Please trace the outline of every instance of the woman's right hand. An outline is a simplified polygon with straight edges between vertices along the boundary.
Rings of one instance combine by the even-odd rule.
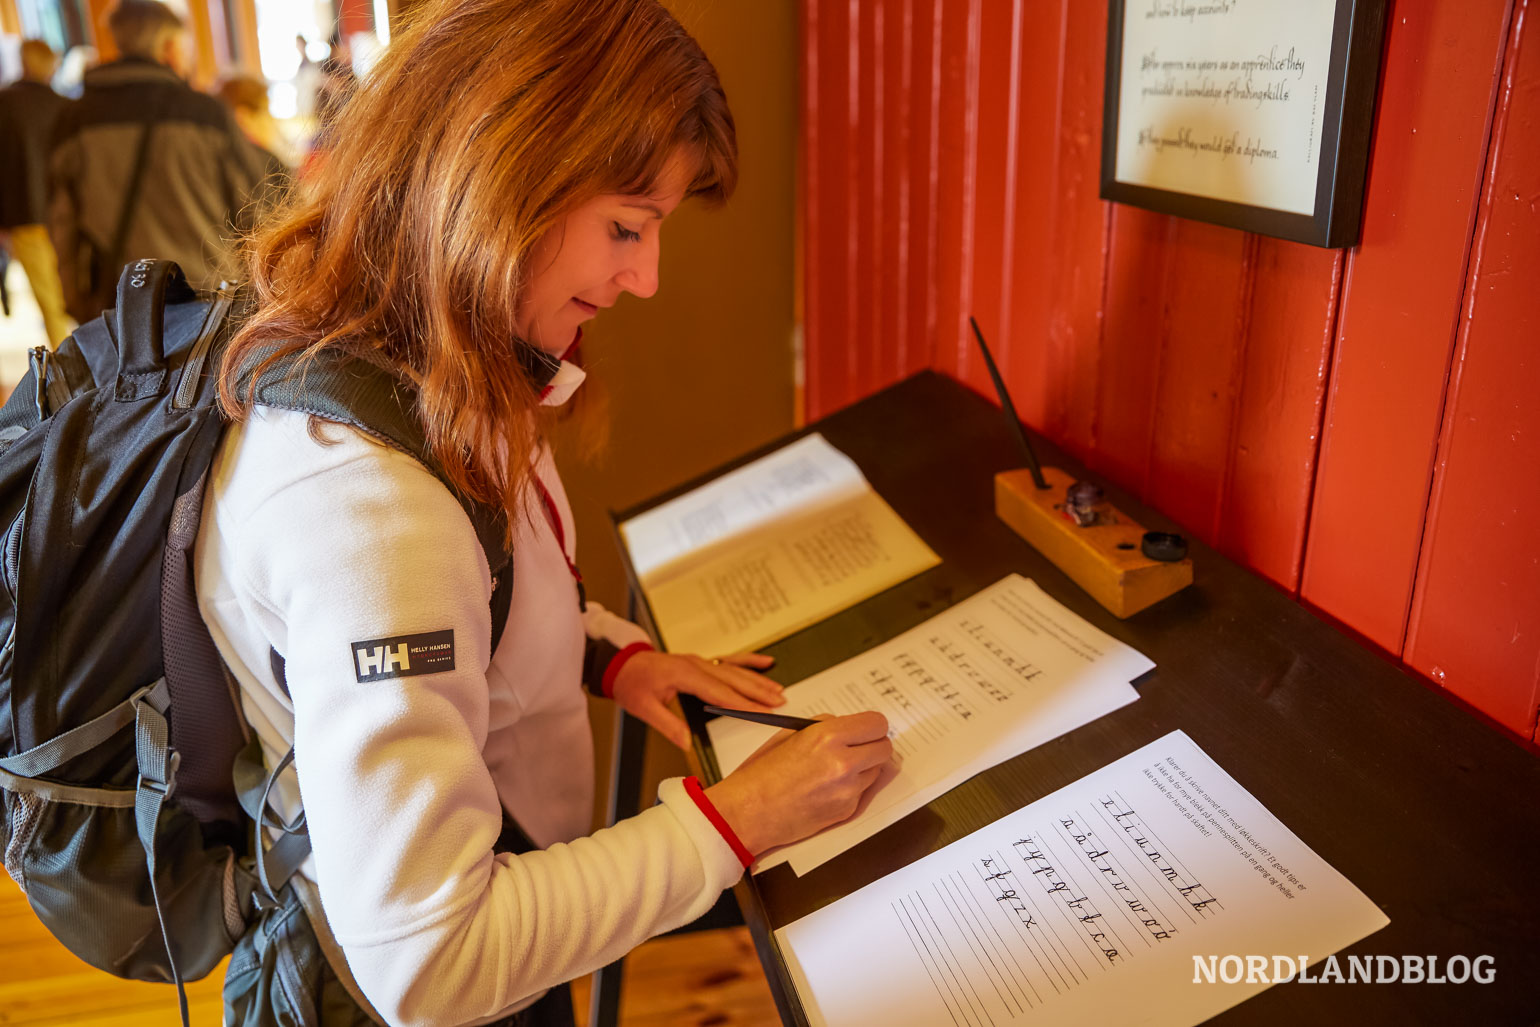
[[[723,780],[704,792],[749,851],[757,855],[770,848],[797,841],[851,817],[892,757],[892,744],[887,736],[888,722],[882,714],[870,711],[840,717],[820,718],[820,724],[794,732],[786,731],[773,738]]]

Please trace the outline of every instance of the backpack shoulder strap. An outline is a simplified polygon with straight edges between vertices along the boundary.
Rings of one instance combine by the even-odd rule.
[[[416,389],[389,370],[365,361],[327,354],[307,359],[297,353],[283,356],[260,369],[253,393],[256,404],[307,413],[359,429],[414,457],[450,489],[470,518],[493,575],[491,606],[491,650],[496,651],[511,603],[512,559],[507,550],[504,512],[467,498],[452,487],[428,450],[426,436],[416,412]],[[539,368],[546,380],[555,370]]]
[[[452,487],[428,450],[426,436],[416,413],[416,390],[392,372],[364,361],[325,355],[308,359],[296,355],[271,362],[259,372],[253,394],[256,404],[301,412],[354,427],[414,457],[450,488],[469,516],[495,576],[502,576],[510,561],[506,550],[504,514],[462,495]]]
[[[128,186],[110,244],[107,267],[115,272],[121,269],[124,263],[124,254],[130,229],[138,206],[148,162],[150,146],[158,118],[147,118],[142,129]]]

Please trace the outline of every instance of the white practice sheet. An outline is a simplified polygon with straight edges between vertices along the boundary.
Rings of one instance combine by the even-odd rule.
[[[813,1025],[1002,1027],[1011,1024],[1138,1024],[1147,1027],[1190,1027],[1240,1002],[1302,966],[1308,966],[1388,924],[1388,917],[1209,758],[1184,732],[1177,731],[776,932]]]

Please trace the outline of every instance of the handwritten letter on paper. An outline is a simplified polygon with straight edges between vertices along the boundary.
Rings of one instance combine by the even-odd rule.
[[[1314,213],[1335,0],[1291,0],[1287,3],[1259,3],[1252,0],[1125,0],[1116,161],[1117,182],[1202,195],[1228,201],[1306,214]]]
[[[949,1024],[989,1027],[1020,1023],[1134,1023],[1189,1027],[1264,989],[1268,983],[1195,984],[1194,956],[1272,954],[1318,960],[1388,924],[1382,912],[1221,770],[1183,733],[1178,731],[777,932],[812,1023],[835,1025],[877,1023],[898,1027]]]
[[[658,627],[671,651],[718,655],[760,647],[825,618],[939,563],[939,559],[869,485],[853,462],[815,433],[623,524],[621,530]]]
[[[761,856],[756,872],[788,860],[799,874],[817,866],[979,772],[1137,699],[1129,682],[1152,667],[1150,660],[1086,623],[1019,575],[1012,575],[882,645],[789,688],[782,712],[804,716],[877,710],[888,718],[897,765],[854,818],[811,838]],[[707,725],[719,765],[725,774],[751,754],[775,729],[723,718]]]

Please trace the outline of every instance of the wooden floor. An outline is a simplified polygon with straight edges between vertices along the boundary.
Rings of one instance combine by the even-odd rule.
[[[121,980],[87,966],[54,941],[33,915],[21,891],[0,874],[0,1024],[45,1027],[161,1027],[177,1023],[176,993],[168,986]],[[746,929],[740,927],[661,938],[640,946],[625,962],[621,1024],[627,1027],[769,1027],[778,1022],[773,1002]],[[193,1027],[215,1027],[221,1023],[221,968],[188,988]],[[588,978],[573,983],[580,1027],[587,1027]]]

